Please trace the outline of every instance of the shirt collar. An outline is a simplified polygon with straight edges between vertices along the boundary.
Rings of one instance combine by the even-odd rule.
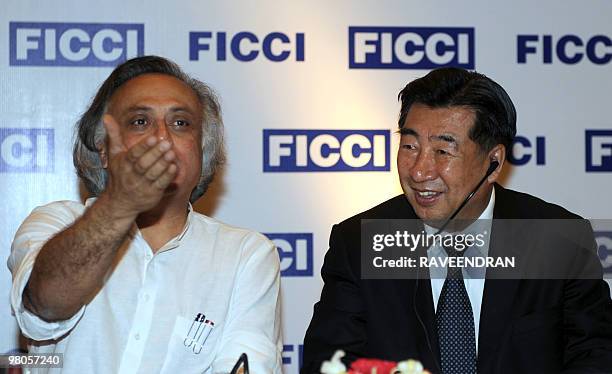
[[[495,203],[495,190],[493,187],[491,194],[488,204],[481,214],[478,218],[477,220],[489,220],[493,218],[494,207]],[[426,224],[425,223],[425,228],[427,232],[432,234],[438,231],[437,230],[437,229]]]
[[[193,218],[193,209],[192,205],[189,201],[188,204],[188,214],[186,220],[185,226],[183,230],[176,238],[176,240],[180,242],[183,238],[187,232],[190,226],[192,218]]]
[[[495,188],[493,188],[489,202],[487,206],[478,219],[489,220],[493,218],[493,214],[495,202]]]
[[[477,255],[487,256],[488,252],[488,245],[491,226],[491,219],[492,221],[495,202],[495,190],[493,187],[488,204],[476,221],[462,232],[467,235],[468,233],[475,234],[486,232],[486,239],[487,245],[480,247],[473,247],[466,251],[466,254],[475,250],[481,252]],[[445,251],[440,247],[434,246],[427,251],[436,256]],[[433,234],[437,232],[437,229],[426,224],[424,225],[425,231],[429,234]],[[446,234],[443,231],[441,235]]]
[[[465,251],[464,257],[487,257],[489,249],[491,226],[495,201],[495,190],[493,189],[487,206],[475,222],[462,232],[466,234],[470,233],[473,234],[484,233],[485,237],[483,239],[485,243],[483,246],[472,246]],[[486,268],[466,268],[464,271],[464,278],[469,279],[485,279]],[[446,251],[442,247],[434,245],[426,251],[429,257],[447,257]],[[442,279],[446,279],[446,268],[430,268],[430,275],[432,278]],[[434,234],[438,230],[430,226],[425,225],[425,229],[428,234]],[[440,234],[445,235],[444,232]]]

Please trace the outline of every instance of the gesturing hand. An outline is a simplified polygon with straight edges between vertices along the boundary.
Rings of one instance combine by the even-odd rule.
[[[166,140],[159,140],[152,136],[145,138],[128,149],[125,145],[122,138],[119,125],[111,115],[106,114],[103,119],[107,134],[108,180],[106,191],[111,200],[115,201],[122,210],[129,214],[137,214],[151,209],[156,206],[164,195],[164,191],[173,180],[178,170],[175,161],[176,156],[170,143]]]

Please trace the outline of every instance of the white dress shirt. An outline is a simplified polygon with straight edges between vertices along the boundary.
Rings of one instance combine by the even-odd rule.
[[[480,316],[485,280],[486,269],[464,269],[462,271],[465,286],[471,303],[474,320],[476,347],[478,352],[478,340]],[[483,224],[486,230],[485,243],[482,247],[473,246],[466,250],[464,254],[465,257],[475,256],[484,257],[488,256],[490,234],[491,230],[491,223],[495,201],[495,190],[493,189],[487,206],[478,219],[480,224],[478,232],[482,232]],[[434,305],[434,310],[437,310],[438,301],[443,287],[447,272],[446,268],[430,268],[431,286]],[[447,257],[446,251],[440,246],[433,245],[427,252],[430,261],[432,257],[443,258]],[[425,225],[425,229],[429,235],[438,231],[435,228]],[[463,232],[470,232],[470,226]]]
[[[49,238],[71,224],[82,215],[86,207],[76,202],[62,201],[36,208],[17,231],[8,263],[14,278],[10,297],[13,310],[22,333],[31,339],[29,349],[31,353],[64,353],[63,369],[42,369],[31,371],[39,373],[228,373],[242,352],[248,353],[250,370],[255,373],[281,373],[280,295],[279,258],[273,244],[261,234],[233,227],[192,211],[190,205],[187,221],[183,232],[154,253],[134,225],[122,247],[124,254],[107,276],[103,288],[68,321],[46,322],[24,308],[22,294],[31,273],[37,253]],[[94,201],[89,198],[87,207]]]

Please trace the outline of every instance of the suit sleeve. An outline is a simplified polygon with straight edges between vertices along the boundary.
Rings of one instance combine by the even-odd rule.
[[[349,250],[359,253],[360,248],[347,248],[342,233],[341,226],[335,225],[332,229],[330,240],[330,247],[325,257],[321,272],[324,283],[320,301],[314,305],[314,314],[304,340],[304,348],[302,374],[318,373],[322,362],[330,359],[336,350],[341,349],[345,351],[349,360],[362,355],[366,342],[366,322],[362,295],[359,282],[360,278],[357,261],[350,262]]]
[[[565,373],[612,373],[612,302],[610,298],[610,290],[607,283],[602,278],[601,265],[596,255],[596,246],[592,229],[588,221],[583,221],[581,244],[574,262],[576,264],[580,264],[579,274],[585,275],[566,281],[564,298],[565,351]],[[597,277],[592,276],[597,273]]]

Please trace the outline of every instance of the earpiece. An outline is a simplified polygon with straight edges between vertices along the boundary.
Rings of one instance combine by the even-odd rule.
[[[499,162],[496,160],[492,160],[486,174],[485,178],[488,178],[498,167],[499,166]]]

